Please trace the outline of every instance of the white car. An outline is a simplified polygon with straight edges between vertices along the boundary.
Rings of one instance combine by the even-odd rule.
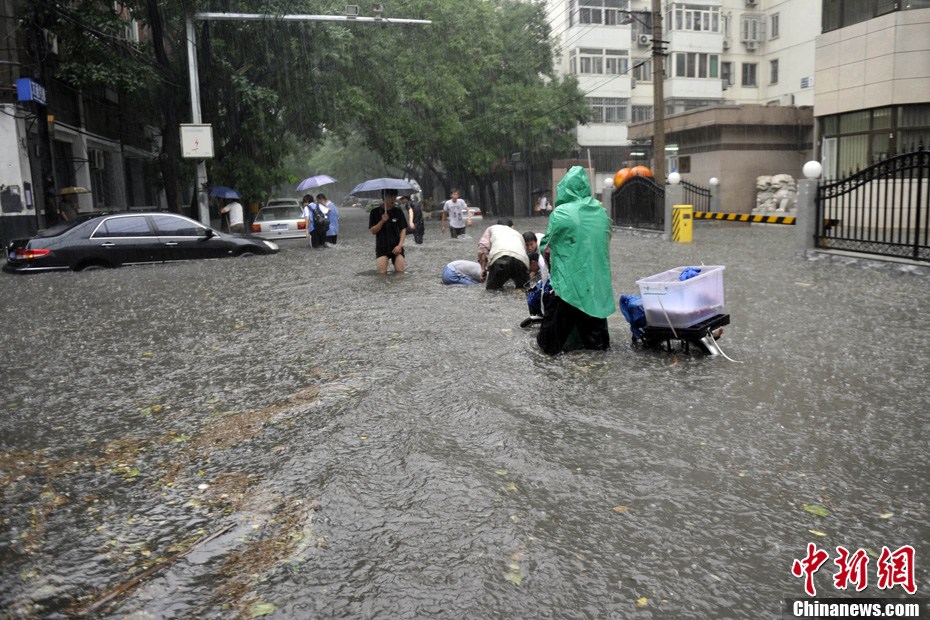
[[[300,207],[301,205],[300,201],[295,198],[274,198],[268,200],[264,207],[281,206],[296,206]]]
[[[303,208],[298,204],[270,204],[277,201],[272,200],[258,212],[251,226],[251,235],[266,239],[294,238],[306,236],[306,221],[303,215]]]

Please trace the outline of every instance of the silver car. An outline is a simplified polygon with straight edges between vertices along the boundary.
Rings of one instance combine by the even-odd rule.
[[[306,223],[301,206],[297,204],[265,206],[258,212],[251,226],[251,235],[267,239],[302,237],[306,235]]]

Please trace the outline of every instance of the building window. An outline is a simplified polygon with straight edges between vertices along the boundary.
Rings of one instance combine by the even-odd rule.
[[[629,100],[624,98],[588,98],[591,111],[590,118],[591,123],[628,123],[628,116]]]
[[[886,107],[851,112],[819,119],[822,138],[821,155],[825,178],[832,179],[845,177],[872,164],[895,154],[915,151],[921,144],[926,145],[930,142],[930,104]]]
[[[757,78],[757,63],[742,63],[742,76],[741,85],[744,87],[758,87]]]
[[[570,72],[577,75],[621,75],[627,73],[629,69],[628,51],[624,50],[608,50],[589,48],[581,48],[572,51],[570,55]]]
[[[606,73],[609,75],[619,75],[626,74],[629,68],[629,62],[626,51],[612,50],[606,50],[605,55],[605,63]]]
[[[633,61],[632,74],[634,79],[638,82],[653,82],[653,66],[651,58],[635,58]]]
[[[719,78],[719,55],[703,53],[687,52],[689,53],[674,53],[674,77],[707,78]]]
[[[669,7],[666,18],[669,30],[709,32],[721,32],[720,13],[720,8],[703,5],[681,4],[674,4]]]
[[[733,62],[721,62],[721,77],[724,84],[724,88],[731,87],[734,83]]]
[[[776,13],[771,16],[770,21],[770,39],[777,39],[779,36],[779,26],[780,18],[778,13]]]
[[[764,17],[760,15],[743,15],[741,22],[741,27],[740,38],[741,42],[760,43],[764,38]]]
[[[626,8],[623,0],[573,0],[570,21],[571,25],[579,24],[588,25],[603,25],[614,26],[619,25],[624,16],[621,12]]]
[[[634,105],[632,108],[632,123],[649,121],[653,119],[653,107],[650,105]]]
[[[930,0],[911,0],[907,2],[901,2],[897,0],[824,0],[822,6],[822,32],[827,32],[866,21],[891,12],[898,11],[930,8]]]
[[[770,84],[777,84],[779,77],[778,75],[779,63],[778,59],[770,60]]]

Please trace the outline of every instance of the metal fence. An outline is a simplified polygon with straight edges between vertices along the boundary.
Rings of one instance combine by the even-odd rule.
[[[687,181],[682,180],[680,184],[684,189],[684,204],[688,204],[692,205],[695,212],[706,212],[711,210],[711,192],[710,188],[706,188]]]
[[[817,192],[817,230],[814,243],[818,247],[884,255],[930,262],[930,240],[928,222],[930,215],[930,153],[921,146],[917,151],[894,156],[839,181],[819,185]]]
[[[655,183],[653,179],[642,176],[634,176],[626,180],[611,196],[611,215],[615,226],[660,230],[664,230],[665,200],[665,193],[664,188]]]

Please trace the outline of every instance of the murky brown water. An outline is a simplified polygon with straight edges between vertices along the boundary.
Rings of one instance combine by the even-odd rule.
[[[825,550],[915,546],[919,592],[927,593],[930,544],[927,507],[928,366],[930,289],[926,276],[795,258],[793,230],[700,222],[692,245],[669,244],[651,236],[617,232],[612,246],[616,293],[636,293],[635,279],[683,264],[725,264],[726,305],[733,321],[720,344],[734,360],[632,350],[622,315],[610,318],[613,351],[547,357],[536,350],[533,331],[518,328],[527,311],[522,292],[441,286],[438,275],[449,260],[474,257],[479,229],[464,240],[441,239],[433,222],[423,247],[410,247],[407,275],[380,277],[374,273],[373,242],[361,213],[344,209],[339,248],[314,252],[287,240],[278,256],[89,272],[0,277],[0,377],[0,609],[13,616],[54,617],[83,611],[108,617],[260,616],[287,618],[752,618],[776,614],[783,596],[803,596],[802,584],[789,570],[811,541]],[[818,591],[833,596],[830,565],[815,575]],[[822,518],[802,509],[815,503],[830,512]],[[873,569],[867,595],[880,595]],[[541,226],[541,220],[521,220],[520,230]]]

